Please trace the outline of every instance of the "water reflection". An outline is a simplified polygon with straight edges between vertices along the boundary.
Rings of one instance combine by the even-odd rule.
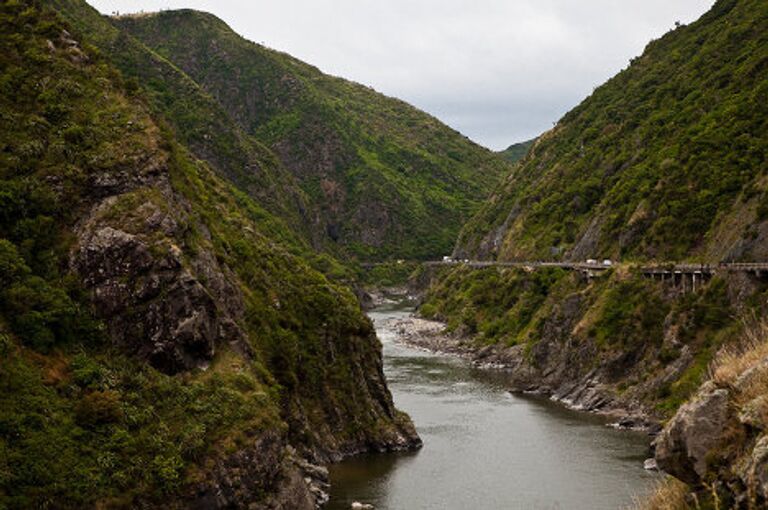
[[[647,449],[647,439],[644,435],[617,431],[605,427],[601,418],[571,411],[540,397],[510,395],[506,390],[504,373],[476,369],[461,360],[415,350],[397,343],[392,321],[407,316],[409,310],[390,308],[377,310],[370,313],[384,346],[385,370],[396,404],[411,415],[424,442],[424,448],[417,453],[362,456],[331,467],[332,489],[331,510],[349,509],[353,500],[370,503],[380,510],[463,510],[479,508],[596,510],[621,508],[647,488],[654,476],[641,469]]]

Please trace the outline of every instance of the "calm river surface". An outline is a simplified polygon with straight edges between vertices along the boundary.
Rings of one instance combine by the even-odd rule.
[[[603,419],[565,409],[544,399],[513,396],[504,390],[503,374],[475,369],[463,360],[423,352],[398,343],[391,322],[408,316],[410,310],[382,307],[370,313],[384,348],[385,371],[397,406],[410,414],[424,443],[423,449],[415,453],[362,456],[331,467],[331,510],[348,510],[354,501],[373,504],[377,510],[460,510],[493,509],[593,510],[625,508],[632,503],[632,498],[647,490],[656,478],[641,467],[647,452],[647,439],[644,434],[616,431],[606,427]]]

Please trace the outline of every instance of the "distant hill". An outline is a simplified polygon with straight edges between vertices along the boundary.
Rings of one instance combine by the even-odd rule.
[[[511,145],[506,149],[499,152],[502,157],[511,163],[516,163],[524,158],[536,140],[535,138],[527,141],[516,143]]]
[[[463,230],[457,248],[457,255],[505,259],[581,259],[589,257],[672,260],[744,260],[768,258],[768,70],[768,3],[760,0],[721,0],[697,22],[676,29],[648,45],[643,55],[562,118],[555,128],[541,136],[527,157],[506,176],[505,182]]]
[[[431,258],[449,252],[461,226],[476,211],[507,169],[505,161],[428,115],[399,100],[386,97],[364,86],[323,74],[319,70],[292,57],[245,40],[213,15],[190,10],[114,18],[114,23],[175,66],[204,91],[247,136],[273,150],[282,166],[292,173],[308,202],[303,214],[315,246],[335,248],[362,259]]]

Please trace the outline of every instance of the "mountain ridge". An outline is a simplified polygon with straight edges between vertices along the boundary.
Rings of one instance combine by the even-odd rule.
[[[285,166],[290,169],[316,207],[311,223],[316,236],[322,234],[321,242],[332,242],[362,260],[394,258],[434,258],[448,252],[460,225],[491,190],[506,167],[501,159],[435,119],[402,101],[384,96],[363,85],[322,74],[315,68],[284,53],[264,48],[235,34],[224,22],[210,14],[189,10],[114,19],[114,23],[184,70],[223,105],[241,128],[275,151]],[[196,34],[191,40],[184,34]]]
[[[760,2],[720,0],[699,21],[678,28],[650,43],[643,54],[562,118],[554,128],[540,137],[528,155],[505,179],[505,183],[463,229],[456,247],[458,257],[469,258],[580,260],[590,258],[709,261],[762,259],[768,256],[765,179],[766,113],[766,87],[764,77],[767,55],[765,4]]]

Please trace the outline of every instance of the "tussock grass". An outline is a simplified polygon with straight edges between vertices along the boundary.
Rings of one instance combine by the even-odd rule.
[[[742,339],[739,343],[723,348],[717,355],[710,368],[711,379],[720,386],[733,386],[744,373],[763,362],[768,360],[768,320],[752,320],[744,329]],[[767,372],[768,370],[761,370]]]
[[[636,497],[634,505],[626,510],[688,510],[693,508],[686,501],[686,495],[691,491],[686,484],[672,477],[668,477],[658,483],[649,496],[642,498]]]
[[[768,319],[751,319],[746,325],[743,330],[741,341],[733,345],[723,348],[718,354],[710,367],[711,380],[719,386],[729,388],[732,392],[732,400],[737,409],[750,415],[752,420],[756,420],[763,424],[768,424]]]

